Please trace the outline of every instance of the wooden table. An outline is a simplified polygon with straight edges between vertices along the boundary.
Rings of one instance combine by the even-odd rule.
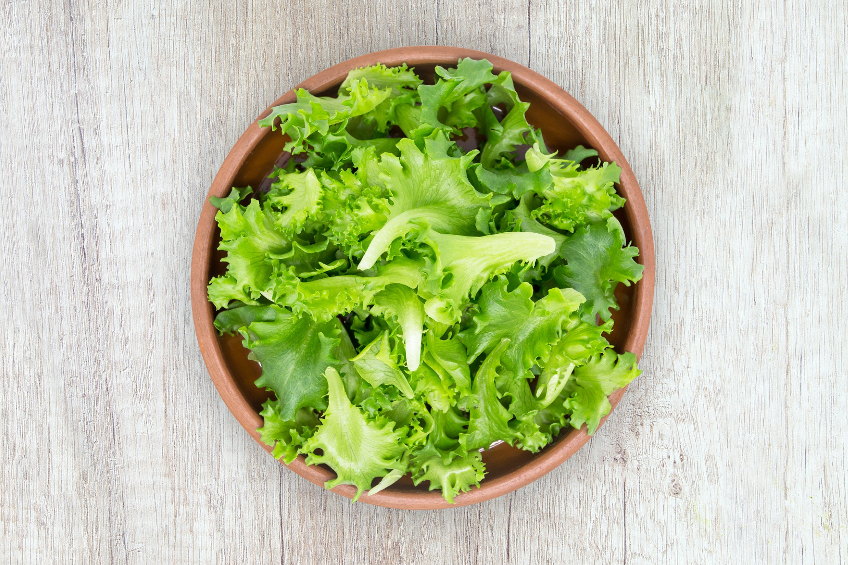
[[[9,2],[0,7],[0,144],[3,337],[0,348],[0,561],[19,563],[509,563],[848,563],[848,359],[846,355],[848,263],[848,27],[844,2],[540,2],[392,2],[250,1],[233,8],[204,2]],[[199,210],[214,173],[239,135],[267,104],[309,75],[348,58],[388,47],[418,44],[456,45],[487,51],[527,65],[563,86],[591,111],[619,143],[642,186],[652,218],[657,254],[657,284],[653,322],[638,378],[612,417],[585,448],[550,475],[516,493],[476,506],[441,512],[392,511],[349,501],[306,482],[277,463],[244,432],[224,406],[207,375],[196,344],[189,306],[189,259]]]

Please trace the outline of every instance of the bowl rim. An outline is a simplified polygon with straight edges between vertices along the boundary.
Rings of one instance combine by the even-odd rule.
[[[200,215],[193,248],[190,285],[193,318],[200,351],[218,393],[242,427],[269,453],[273,449],[262,442],[258,429],[263,421],[242,395],[224,359],[213,323],[214,310],[207,297],[209,264],[214,252],[215,216],[217,210],[210,202],[210,196],[224,197],[230,190],[231,184],[245,159],[271,129],[259,127],[257,122],[269,114],[274,106],[294,102],[296,89],[322,90],[340,85],[351,69],[378,63],[395,66],[405,62],[410,66],[426,64],[453,65],[461,58],[487,59],[494,65],[494,72],[511,71],[514,82],[533,91],[574,126],[605,161],[615,161],[622,169],[618,190],[627,200],[624,209],[631,227],[632,242],[640,249],[639,261],[644,265],[643,278],[635,284],[631,326],[622,348],[640,357],[647,337],[652,309],[655,280],[655,257],[651,226],[644,198],[631,168],[611,136],[579,102],[555,83],[521,64],[482,51],[444,46],[411,46],[378,51],[347,60],[318,73],[304,81],[272,103],[242,134],[223,162],[208,191]],[[364,495],[358,500],[374,505],[402,509],[431,509],[452,508],[483,502],[509,493],[535,481],[560,465],[590,440],[585,425],[579,430],[571,430],[539,452],[536,458],[508,474],[489,480],[484,479],[479,487],[455,497],[453,504],[447,502],[438,491],[406,491],[386,489],[372,496]],[[320,487],[336,475],[324,468],[306,465],[303,456],[299,456],[287,467]],[[357,490],[352,485],[340,485],[331,490],[352,500]],[[626,391],[626,386],[609,397],[613,411]]]

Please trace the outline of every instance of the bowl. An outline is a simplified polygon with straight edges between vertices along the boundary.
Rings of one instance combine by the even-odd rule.
[[[643,279],[632,286],[619,285],[616,294],[621,308],[614,313],[614,330],[608,339],[618,351],[630,351],[640,356],[647,336],[652,306],[654,286],[654,247],[648,213],[638,184],[626,160],[609,134],[583,106],[556,84],[524,66],[487,53],[461,48],[426,46],[399,48],[376,52],[346,61],[321,72],[297,86],[317,95],[334,95],[350,70],[378,63],[394,66],[405,62],[416,70],[425,81],[433,79],[435,66],[455,66],[459,58],[489,59],[495,72],[510,71],[521,99],[531,103],[526,119],[541,130],[550,149],[565,150],[581,144],[595,148],[603,161],[615,161],[622,169],[618,191],[628,202],[617,214],[628,238],[640,251],[638,261],[644,265]],[[193,317],[200,350],[215,386],[230,411],[249,434],[270,453],[271,448],[263,443],[256,429],[262,425],[261,405],[270,395],[253,384],[261,372],[259,365],[250,359],[238,336],[219,336],[213,326],[214,308],[208,301],[206,288],[211,277],[224,273],[223,254],[217,250],[220,234],[215,219],[216,209],[209,203],[209,196],[225,197],[233,186],[262,187],[276,163],[285,157],[283,147],[285,138],[269,128],[260,128],[255,120],[232,148],[214,179],[201,212],[194,245],[191,272],[191,294]],[[439,491],[428,491],[425,484],[415,487],[408,476],[373,496],[362,495],[361,502],[387,507],[407,509],[436,509],[474,504],[509,493],[538,479],[564,462],[589,440],[585,426],[580,430],[564,430],[557,439],[535,455],[501,444],[483,452],[487,474],[480,487],[457,496],[453,505],[443,499]],[[327,467],[306,465],[302,455],[287,466],[297,474],[320,486],[336,475]],[[269,115],[271,107],[296,101],[293,89],[283,95],[256,119]],[[357,490],[348,484],[331,490],[352,499]],[[624,393],[623,388],[609,398],[614,409]]]

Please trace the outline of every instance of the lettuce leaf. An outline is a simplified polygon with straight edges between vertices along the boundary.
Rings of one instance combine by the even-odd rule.
[[[542,407],[547,407],[559,396],[576,367],[586,364],[591,357],[603,353],[610,345],[602,334],[611,331],[613,324],[609,321],[599,326],[592,323],[582,322],[570,328],[565,334],[551,349],[550,356],[544,365],[538,378],[535,393]]]
[[[369,88],[367,79],[353,80],[338,97],[317,97],[302,88],[296,92],[297,102],[274,107],[268,116],[258,121],[259,127],[270,127],[275,130],[279,129],[281,134],[289,136],[290,140],[284,145],[284,150],[294,155],[305,152],[307,144],[315,138],[327,135],[332,127],[340,124],[343,128],[349,119],[372,111],[383,103],[392,94],[390,89]]]
[[[233,187],[229,195],[225,198],[213,197],[215,196],[210,197],[210,203],[224,213],[228,213],[232,208],[253,192],[251,187],[239,188]]]
[[[412,384],[415,392],[416,397],[423,399],[434,411],[446,411],[452,406],[456,404],[456,390],[451,388],[452,380],[443,378],[442,374],[438,372],[430,366],[426,364],[420,366],[417,370],[411,373]]]
[[[427,221],[434,229],[443,233],[470,234],[474,232],[477,211],[483,207],[488,207],[490,198],[478,193],[468,180],[466,171],[474,156],[470,154],[457,158],[448,155],[445,148],[446,140],[440,132],[434,138],[426,138],[424,151],[420,150],[412,140],[404,139],[397,144],[401,154],[399,158],[392,155],[383,155],[380,165],[380,175],[391,197],[386,223],[374,236],[358,267],[361,271],[372,267],[395,239],[405,235],[417,227],[422,219]]]
[[[365,253],[366,240],[372,232],[381,228],[387,220],[389,202],[383,195],[383,188],[378,186],[369,186],[361,177],[366,177],[365,168],[361,167],[356,175],[348,170],[342,170],[336,175],[324,172],[321,176],[323,200],[322,207],[324,222],[323,236],[340,248],[348,257],[360,257]],[[374,155],[373,150],[364,154],[368,156]]]
[[[347,314],[355,309],[371,305],[376,294],[392,284],[416,287],[423,283],[423,261],[403,258],[378,267],[374,270],[375,274],[369,276],[359,275],[340,275],[303,281],[289,272],[283,273],[277,278],[274,296],[277,303],[284,304],[297,313],[306,313],[319,321],[326,321],[338,315]]]
[[[532,233],[502,233],[479,237],[471,237],[443,234],[429,230],[422,236],[437,254],[435,270],[438,274],[439,289],[430,288],[426,292],[425,312],[434,320],[448,324],[458,322],[470,297],[475,295],[489,279],[507,270],[518,261],[528,262],[552,253],[555,249],[553,239],[544,235]]]
[[[319,421],[318,416],[313,408],[301,408],[297,410],[293,420],[286,420],[281,416],[280,400],[268,400],[263,405],[263,409],[260,414],[263,418],[264,425],[257,430],[261,435],[262,441],[268,445],[273,447],[272,454],[275,458],[282,459],[287,464],[291,463],[302,449],[305,443],[314,433]]]
[[[355,357],[351,361],[359,374],[363,379],[375,387],[385,384],[395,386],[408,398],[415,396],[406,378],[392,357],[387,332],[384,332],[373,341],[364,347],[362,351]]]
[[[272,285],[274,266],[269,256],[272,253],[284,253],[290,250],[292,241],[276,229],[271,214],[262,208],[257,200],[252,200],[246,207],[236,204],[231,206],[228,212],[219,211],[216,216],[221,233],[221,241],[219,249],[227,252],[227,256],[222,259],[228,266],[226,275],[213,279],[210,283],[210,299],[217,308],[226,308],[231,300],[246,302],[253,301],[268,293]]]
[[[586,365],[577,368],[565,388],[566,399],[565,404],[571,413],[570,418],[571,425],[578,429],[585,423],[589,434],[593,434],[597,428],[601,419],[612,410],[607,396],[616,390],[627,385],[641,373],[636,366],[636,357],[631,353],[618,354],[608,349],[603,354],[594,356]]]
[[[261,305],[247,305],[239,306],[235,305],[229,309],[222,311],[217,315],[214,321],[215,328],[222,334],[226,333],[231,334],[249,325],[254,321],[272,322],[276,319],[277,311],[273,306]]]
[[[420,364],[424,314],[423,303],[412,289],[402,284],[392,283],[374,296],[374,306],[371,310],[372,315],[377,314],[395,320],[401,328],[405,347],[406,366],[411,371],[417,370]]]
[[[501,363],[501,357],[509,345],[509,339],[503,339],[486,358],[478,370],[474,378],[471,397],[470,418],[468,433],[460,437],[460,442],[465,449],[469,450],[489,448],[494,442],[501,440],[510,444],[514,443],[516,436],[515,431],[508,425],[513,416],[501,402],[502,394],[498,390],[495,383]]]
[[[573,288],[585,297],[586,301],[581,309],[585,321],[593,321],[598,314],[604,322],[611,317],[610,309],[619,309],[614,294],[615,288],[619,282],[628,285],[642,278],[643,266],[635,262],[634,257],[638,256],[638,249],[624,245],[624,232],[619,222],[613,217],[606,222],[587,225],[577,230],[560,248],[560,254],[568,264],[556,268],[554,272],[557,283],[561,286]]]
[[[282,233],[291,234],[300,231],[307,219],[316,216],[321,209],[322,185],[312,169],[308,169],[304,172],[295,172],[287,173],[279,171],[279,181],[274,183],[265,198],[265,202],[275,209],[283,212],[275,217],[275,225]]]
[[[548,166],[535,171],[530,171],[526,162],[496,170],[484,168],[480,163],[476,163],[469,167],[469,179],[481,193],[490,192],[499,194],[510,195],[519,198],[529,192],[533,192],[543,194],[554,181]]]
[[[536,453],[550,441],[536,421],[536,415],[543,406],[534,395],[529,384],[533,374],[529,371],[525,373],[505,373],[502,386],[505,398],[509,398],[507,409],[514,418],[509,424],[515,436],[514,446],[521,449]]]
[[[484,477],[485,468],[480,452],[476,450],[468,451],[460,444],[460,437],[467,432],[468,420],[459,409],[451,407],[445,411],[432,411],[433,426],[424,445],[414,451],[411,460],[410,469],[415,486],[428,481],[430,490],[441,489],[446,500],[453,502],[454,497],[461,492],[465,492],[478,485]]]
[[[519,205],[512,211],[512,215],[516,228],[521,231],[541,234],[550,237],[554,240],[554,246],[557,251],[561,248],[562,244],[567,240],[567,236],[545,226],[534,219],[531,212],[529,205],[532,195],[526,193],[521,199]],[[540,265],[547,267],[558,257],[556,251],[539,259]]]
[[[323,376],[325,369],[340,362],[332,355],[339,342],[339,328],[334,322],[317,323],[308,317],[295,315],[283,308],[271,306],[276,315],[272,321],[255,320],[245,327],[238,329],[244,339],[244,346],[251,350],[251,356],[262,365],[262,373],[255,386],[273,391],[279,400],[278,413],[283,420],[293,420],[298,409],[305,407],[325,409],[326,382]]]
[[[342,381],[334,368],[328,367],[324,375],[329,391],[329,401],[320,424],[302,448],[307,453],[306,464],[326,464],[337,474],[336,478],[326,483],[325,487],[329,489],[342,484],[350,484],[358,489],[353,501],[356,501],[364,490],[370,489],[374,479],[385,476],[392,471],[399,471],[401,476],[407,470],[401,459],[404,452],[401,433],[395,431],[393,422],[369,421],[358,407],[352,405],[346,395]]]
[[[484,352],[491,352],[506,338],[510,342],[503,352],[503,365],[518,374],[523,374],[535,364],[546,362],[552,345],[560,339],[565,326],[571,322],[574,314],[585,299],[573,289],[551,289],[547,296],[535,302],[531,299],[534,288],[528,283],[522,283],[509,293],[507,278],[502,276],[485,286],[477,305],[478,311],[473,319],[474,327],[459,334],[468,351],[469,362],[473,361]]]
[[[441,489],[444,497],[449,503],[453,503],[456,496],[461,493],[469,491],[473,486],[478,486],[483,479],[485,470],[480,451],[469,451],[447,463],[438,455],[431,456],[419,462],[413,477],[413,482],[416,486],[425,481],[429,481],[429,490]]]
[[[465,347],[457,337],[444,339],[436,337],[435,332],[429,332],[426,336],[426,348],[423,355],[424,363],[437,374],[442,382],[447,382],[449,387],[457,392],[460,399],[469,396],[471,389],[471,379],[469,365]]]
[[[340,90],[348,90],[355,84],[364,81],[369,87],[382,91],[388,89],[389,93],[388,97],[370,112],[363,115],[365,121],[373,121],[377,131],[386,132],[397,120],[397,107],[402,104],[413,105],[420,100],[417,89],[422,83],[418,76],[404,64],[397,67],[389,67],[379,64],[373,66],[356,69],[349,72],[348,76],[342,84]]]
[[[437,130],[457,134],[459,128],[475,125],[477,120],[473,115],[473,111],[486,103],[486,97],[483,87],[497,79],[491,72],[492,64],[484,60],[479,61],[466,58],[459,61],[455,70],[436,66],[436,74],[441,79],[432,85],[422,85],[417,88],[421,105],[407,104],[398,107],[398,124],[409,139],[420,140],[430,135]]]
[[[542,222],[560,229],[573,232],[577,226],[591,222],[601,221],[612,217],[612,212],[623,205],[624,200],[616,194],[614,183],[619,181],[621,170],[617,165],[606,163],[599,167],[580,170],[573,162],[563,161],[566,165],[555,172],[550,185],[537,194],[545,198],[544,203],[532,212],[532,216]]]

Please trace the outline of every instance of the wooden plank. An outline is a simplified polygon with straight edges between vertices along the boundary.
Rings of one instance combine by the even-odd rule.
[[[228,7],[204,3],[4,3],[0,12],[0,162],[3,171],[0,240],[5,243],[0,304],[10,322],[0,344],[0,553],[11,562],[391,562],[492,563],[612,562],[841,562],[848,554],[847,417],[845,303],[840,296],[848,281],[848,175],[846,13],[827,3],[621,2],[436,2],[270,2],[259,0]],[[655,314],[639,377],[604,428],[574,457],[548,476],[521,491],[475,507],[422,513],[378,509],[329,494],[282,468],[245,434],[216,395],[196,348],[188,297],[188,266],[197,216],[210,181],[235,139],[266,105],[301,80],[335,63],[370,51],[419,43],[478,48],[531,66],[579,98],[617,140],[642,185],[653,223],[658,257]]]
[[[840,347],[847,333],[836,322],[846,311],[837,289],[846,282],[845,229],[845,197],[846,111],[836,100],[845,76],[844,16],[817,5],[757,3],[744,8],[723,3],[631,3],[595,10],[574,1],[540,5],[532,35],[533,67],[559,82],[589,108],[619,143],[641,183],[652,219],[658,259],[654,321],[642,365],[645,374],[633,384],[616,412],[614,424],[603,429],[609,443],[594,443],[615,479],[592,484],[589,499],[614,496],[613,482],[622,483],[626,509],[617,522],[626,547],[626,562],[840,562],[846,552],[844,395],[836,382],[846,363]],[[602,537],[590,529],[589,540]]]

